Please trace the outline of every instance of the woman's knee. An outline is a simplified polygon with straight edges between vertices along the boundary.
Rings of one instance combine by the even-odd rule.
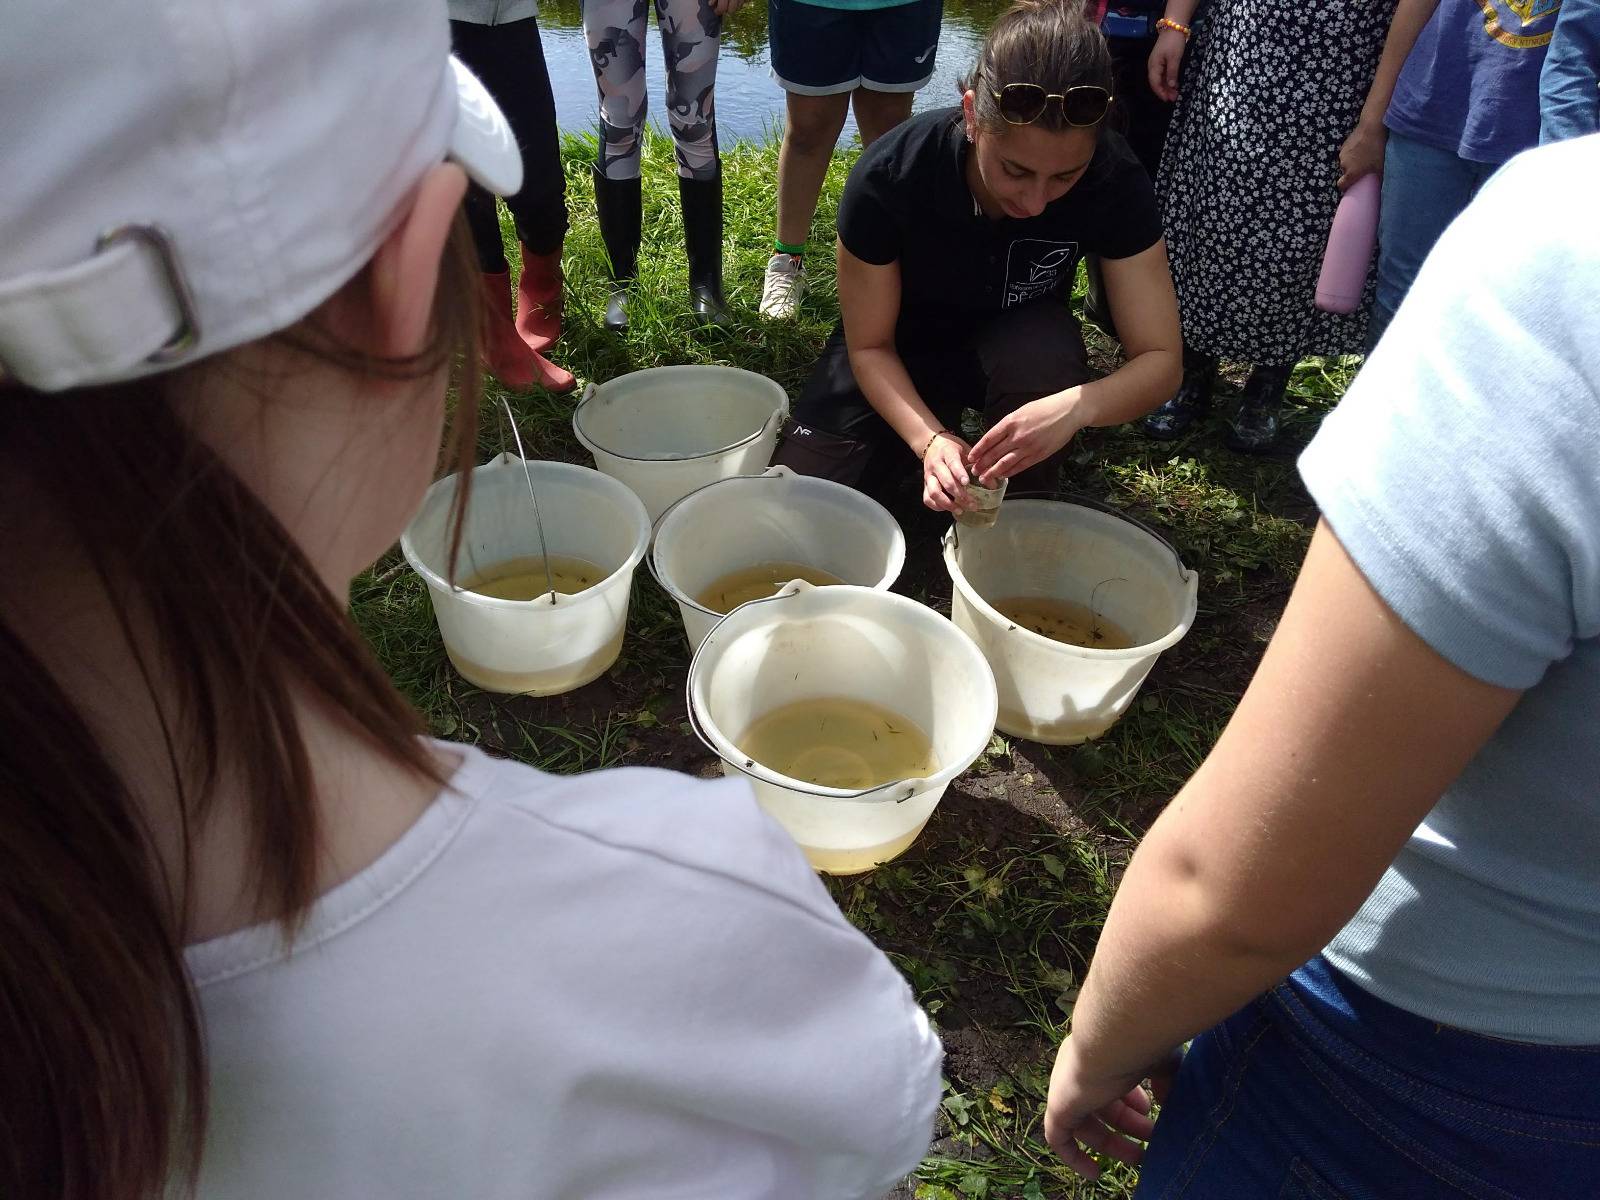
[[[992,320],[979,337],[979,356],[989,383],[989,396],[1042,395],[1084,383],[1090,371],[1080,325],[1065,305],[1046,300],[1008,310]]]
[[[821,96],[806,96],[790,93],[787,99],[784,141],[792,151],[805,156],[831,153],[843,128],[850,106],[850,93]]]

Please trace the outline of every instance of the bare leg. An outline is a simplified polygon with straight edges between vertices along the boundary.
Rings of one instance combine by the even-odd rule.
[[[852,94],[854,111],[863,147],[870,146],[877,138],[908,118],[911,114],[914,92],[882,92],[858,87]]]
[[[800,247],[805,244],[834,148],[849,110],[850,93],[819,96],[809,96],[787,93],[785,132],[780,152],[778,190],[778,241]]]

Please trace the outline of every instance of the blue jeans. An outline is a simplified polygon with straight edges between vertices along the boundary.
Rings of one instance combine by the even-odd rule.
[[[1398,309],[1430,251],[1447,226],[1464,210],[1482,185],[1498,168],[1496,164],[1479,163],[1390,131],[1387,140],[1382,183],[1376,301],[1368,326],[1368,347],[1374,346]]]
[[[1320,957],[1193,1043],[1146,1154],[1136,1200],[1530,1200],[1563,1200],[1600,1193],[1600,1047],[1563,1047],[1509,1042],[1442,1026],[1388,1004],[1357,987]]]

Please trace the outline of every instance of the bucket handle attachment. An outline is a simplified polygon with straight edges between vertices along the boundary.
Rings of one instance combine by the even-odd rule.
[[[1135,526],[1164,546],[1173,556],[1181,576],[1189,571],[1185,566],[1178,550],[1170,539],[1147,523],[1125,511],[1107,503],[1085,495],[1063,491],[1035,490],[1007,494],[1007,499],[1042,499],[1070,503],[1104,513],[1121,519]],[[953,522],[952,533],[958,527]],[[960,535],[956,535],[958,549]]]
[[[695,711],[694,684],[701,653],[697,650],[690,664],[686,688],[686,714],[691,730],[706,749],[747,777],[762,782],[771,782],[747,768],[754,765],[753,760],[745,759],[743,763],[727,758],[710,739]],[[855,791],[829,789],[838,793],[826,798],[856,801],[905,786],[906,794],[895,799],[895,804],[903,803],[916,794],[917,786],[923,780],[906,778]],[[741,608],[788,599],[815,586],[796,579],[772,596],[748,602]]]

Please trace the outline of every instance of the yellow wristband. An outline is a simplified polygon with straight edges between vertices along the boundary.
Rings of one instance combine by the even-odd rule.
[[[919,457],[919,459],[925,459],[933,444],[942,436],[954,436],[951,431],[945,428],[941,428],[934,433],[929,439]]]
[[[1181,33],[1187,41],[1190,37],[1192,32],[1191,27],[1162,16],[1156,23],[1158,29],[1169,29]]]

